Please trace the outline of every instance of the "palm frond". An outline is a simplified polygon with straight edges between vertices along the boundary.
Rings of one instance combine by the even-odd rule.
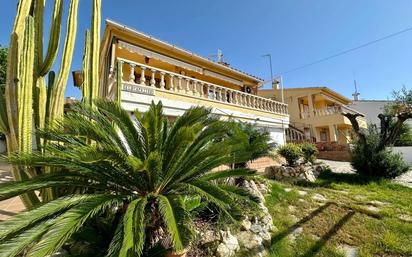
[[[145,208],[147,203],[147,199],[145,196],[144,198],[134,199],[128,206],[126,212],[123,218],[123,241],[122,246],[120,250],[119,256],[140,256],[143,250],[145,239],[145,225],[144,221],[145,215]]]
[[[167,195],[165,196],[162,195],[158,196],[159,202],[159,209],[162,215],[162,217],[173,242],[173,246],[176,251],[180,251],[185,249],[188,245],[192,236],[192,231],[189,226],[190,220],[187,212],[184,207],[184,203],[180,197],[176,195]]]
[[[145,153],[144,151],[140,133],[137,130],[141,127],[140,124],[134,123],[130,116],[130,114],[119,105],[119,104],[101,99],[96,99],[95,103],[99,110],[105,114],[120,130],[126,141],[128,146],[131,150],[132,154],[140,159],[145,159]]]
[[[211,203],[215,204],[222,212],[224,214],[228,217],[233,221],[235,221],[239,218],[238,215],[238,211],[236,208],[237,204],[233,200],[229,193],[222,189],[217,186],[205,181],[196,181],[189,183],[181,183],[175,186],[178,191],[186,192],[187,194],[198,195],[205,199]]]
[[[0,244],[0,256],[5,257],[12,257],[17,256],[24,250],[28,247],[33,244],[37,241],[47,232],[51,225],[51,222],[43,222],[25,231],[24,231],[17,236],[11,239],[7,240],[2,240]]]
[[[1,241],[14,236],[21,231],[32,227],[38,223],[50,218],[60,215],[63,212],[78,204],[80,204],[91,197],[88,195],[74,195],[60,198],[47,203],[30,211],[20,213],[15,216],[11,219],[1,222],[0,241]]]
[[[42,239],[29,250],[28,256],[33,257],[43,257],[53,253],[59,249],[71,236],[73,233],[77,232],[82,225],[89,219],[105,211],[109,208],[121,206],[123,202],[123,197],[112,195],[101,194],[92,196],[88,200],[84,201],[81,205],[77,205],[65,212],[53,221],[53,223],[49,230],[43,235]]]
[[[255,170],[247,169],[229,169],[227,170],[226,170],[214,172],[213,171],[206,174],[200,177],[201,180],[207,181],[219,179],[223,179],[232,177],[249,176],[254,176],[256,175],[256,171]]]
[[[93,183],[89,181],[85,181],[77,175],[65,174],[52,174],[50,175],[44,175],[38,176],[28,180],[22,181],[16,181],[10,182],[3,184],[0,190],[0,201],[32,191],[44,188],[60,186],[86,187],[95,188],[106,188],[98,183]],[[73,177],[78,176],[79,179],[70,179],[70,175]]]
[[[123,220],[120,220],[117,226],[114,234],[108,248],[108,253],[107,251],[106,257],[119,257],[122,246],[123,238],[124,237],[123,228],[124,227]]]
[[[218,187],[226,191],[232,197],[234,201],[238,201],[239,200],[244,202],[244,203],[252,205],[253,207],[257,207],[257,205],[256,204],[261,202],[260,198],[255,195],[252,194],[246,190],[237,186],[233,186],[224,184],[219,184]]]

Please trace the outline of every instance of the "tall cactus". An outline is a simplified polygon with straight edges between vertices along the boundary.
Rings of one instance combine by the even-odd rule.
[[[82,93],[82,97],[83,95],[82,101],[85,103],[91,104],[90,84],[90,78],[91,72],[90,65],[91,53],[90,55],[91,48],[91,44],[90,31],[86,29],[85,38],[84,49],[83,58],[83,62],[82,66],[83,72],[83,83],[81,87]]]
[[[18,6],[10,41],[5,94],[5,99],[1,99],[0,104],[5,101],[6,115],[0,115],[0,130],[5,134],[9,153],[20,152],[31,152],[33,147],[32,142],[33,129],[44,127],[63,115],[64,105],[64,94],[70,70],[73,54],[77,31],[77,16],[79,0],[70,0],[66,32],[60,68],[57,77],[51,70],[56,60],[60,42],[63,7],[63,0],[54,0],[54,4],[47,49],[45,57],[43,53],[43,27],[45,0],[20,0]],[[100,32],[100,18],[101,0],[93,0],[92,29],[90,44],[90,50],[87,54],[89,59],[89,77],[88,82],[91,98],[96,98],[98,89],[98,76]],[[14,167],[13,173],[16,180],[22,180],[46,171],[43,170],[33,171],[24,169],[20,167]],[[22,197],[24,203],[28,209],[40,201],[32,191]],[[36,137],[37,147],[44,143]],[[51,197],[43,194],[42,198],[47,200]],[[45,77],[49,76],[47,88]]]
[[[98,92],[99,88],[98,84],[99,80],[99,61],[100,39],[100,25],[101,21],[100,17],[101,9],[101,0],[93,0],[92,16],[91,31],[91,36],[89,31],[86,31],[83,61],[83,80],[82,91],[83,101],[86,101],[92,104],[94,99],[98,97]]]
[[[70,4],[69,10],[69,14],[67,22],[67,29],[64,47],[62,57],[60,69],[54,86],[51,91],[50,100],[50,108],[49,113],[48,122],[51,123],[56,119],[61,117],[63,114],[64,96],[72,59],[77,30],[77,16],[78,6],[79,0],[72,0]]]
[[[100,39],[100,26],[101,20],[100,16],[101,10],[101,0],[93,0],[92,20],[91,29],[91,48],[90,55],[91,53],[90,67],[90,71],[92,75],[90,77],[91,99],[95,99],[98,95],[99,67],[99,61]]]

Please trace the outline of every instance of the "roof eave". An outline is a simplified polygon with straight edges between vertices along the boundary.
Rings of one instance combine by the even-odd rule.
[[[161,40],[134,29],[127,26],[111,20],[106,18],[106,30],[108,25],[109,25],[118,29],[124,30],[132,33],[137,36],[142,37],[155,42],[166,47],[168,47],[186,55],[196,58],[209,64],[213,66],[218,67],[233,73],[243,76],[260,84],[264,82],[265,80],[238,70],[234,68],[223,65],[212,61],[206,58],[177,46]]]

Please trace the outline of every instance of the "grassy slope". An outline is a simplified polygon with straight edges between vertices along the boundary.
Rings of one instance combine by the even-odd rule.
[[[412,189],[407,188],[387,181],[371,181],[353,174],[333,174],[328,172],[323,174],[315,183],[285,184],[273,183],[272,193],[267,198],[266,203],[274,219],[274,224],[280,231],[274,235],[272,242],[271,256],[287,257],[291,256],[323,256],[327,257],[344,256],[341,251],[337,249],[337,245],[348,245],[358,247],[360,257],[377,256],[412,256],[412,222],[407,222],[399,219],[400,215],[406,215],[412,218]],[[297,237],[295,242],[291,243],[290,236],[297,227],[303,227],[303,232]],[[311,198],[316,192],[328,198],[324,203]],[[298,190],[309,192],[304,196],[300,196]],[[286,192],[283,188],[292,188],[291,192]]]

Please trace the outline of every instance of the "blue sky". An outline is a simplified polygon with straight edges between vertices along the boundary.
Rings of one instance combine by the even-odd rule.
[[[398,31],[412,26],[412,1],[408,0],[282,0],[258,0],[254,1],[242,0],[161,1],[103,0],[102,21],[109,18],[204,56],[215,54],[218,48],[224,51],[225,60],[235,67],[264,78],[270,78],[268,60],[260,56],[271,52],[273,61],[273,73],[277,74]],[[327,86],[350,98],[354,90],[353,81],[356,78],[362,99],[387,99],[393,90],[404,86],[412,88],[412,30],[370,46],[307,68],[283,75],[284,87]],[[83,36],[85,29],[90,26],[90,0],[80,0],[78,31],[75,54],[72,66],[73,71],[80,68],[83,48]],[[2,1],[0,12],[0,44],[7,45],[15,13],[17,0]],[[80,97],[79,90],[75,89],[70,78],[66,95]],[[48,0],[47,6],[46,26],[48,24],[53,1]],[[69,0],[64,0],[65,4],[65,18]],[[62,30],[66,28],[64,23]]]

